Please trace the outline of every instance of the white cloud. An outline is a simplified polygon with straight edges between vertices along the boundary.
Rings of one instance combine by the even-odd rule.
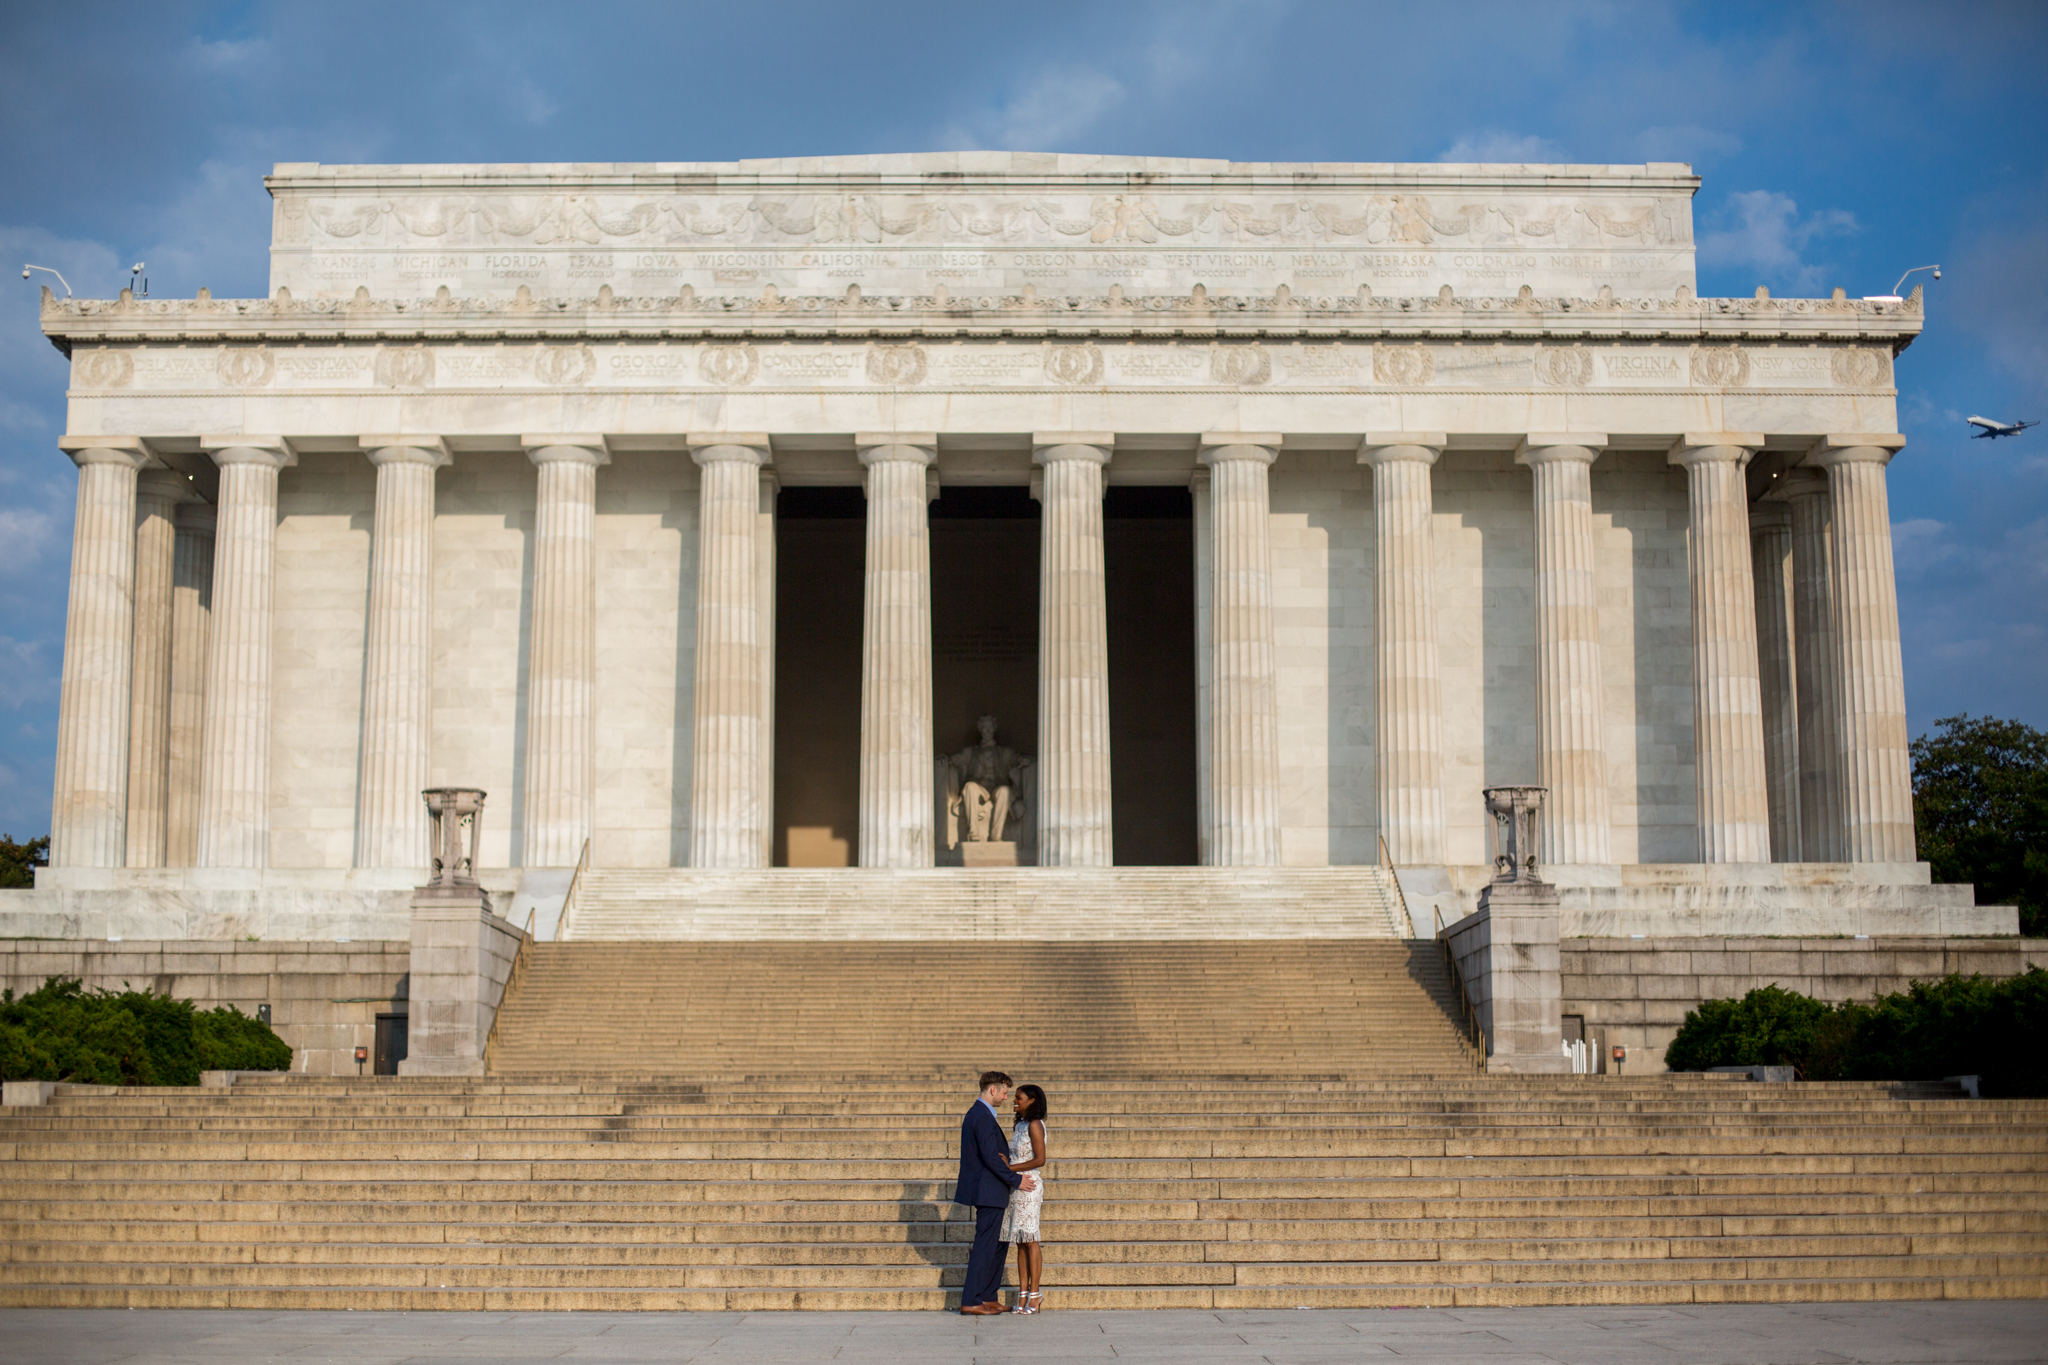
[[[949,126],[939,137],[939,144],[951,150],[988,148],[1025,151],[1056,151],[1072,148],[1074,139],[1089,130],[1125,99],[1125,87],[1105,72],[1078,66],[1045,71],[1023,84],[1012,96]]]
[[[1631,139],[1635,153],[1647,161],[1681,161],[1692,164],[1735,156],[1743,150],[1744,144],[1739,136],[1692,124],[1644,128]]]
[[[1786,194],[1765,190],[1734,192],[1717,218],[1722,226],[1699,237],[1699,253],[1704,264],[1717,267],[1749,267],[1760,273],[1761,282],[1808,294],[1825,287],[1831,267],[1825,262],[1808,262],[1806,256],[1811,247],[1825,239],[1853,234],[1860,229],[1853,213],[1830,208],[1801,216],[1796,201]]]
[[[1893,523],[1892,529],[1895,568],[1902,575],[1917,576],[1957,556],[1957,547],[1947,539],[1948,525],[1938,520],[1922,518]]]
[[[1561,145],[1547,138],[1535,135],[1521,135],[1498,129],[1463,134],[1435,160],[1446,163],[1543,164],[1566,162],[1569,158]]]
[[[25,705],[53,699],[57,696],[59,679],[45,642],[0,636],[0,707],[17,710]]]

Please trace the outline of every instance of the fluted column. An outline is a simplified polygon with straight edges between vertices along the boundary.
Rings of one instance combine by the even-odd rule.
[[[217,517],[213,506],[188,502],[177,507],[173,573],[171,679],[167,748],[166,865],[190,868],[196,861],[212,592],[212,579]]]
[[[1770,861],[1769,815],[1745,469],[1753,452],[1765,439],[1754,433],[1688,433],[1671,451],[1670,462],[1687,470],[1690,519],[1688,543],[1693,651],[1697,824],[1701,862],[1761,863]]]
[[[1214,528],[1210,470],[1197,466],[1190,479],[1194,549],[1198,861],[1203,866],[1214,865],[1210,845],[1213,823],[1210,808],[1211,778],[1211,726],[1214,657],[1212,646],[1214,562]]]
[[[1837,674],[1840,700],[1840,770],[1847,860],[1854,862],[1904,863],[1916,860],[1916,848],[1901,644],[1885,468],[1905,438],[1890,434],[1852,434],[1826,436],[1808,460],[1829,473],[1833,519],[1832,568]]]
[[[1801,467],[1786,471],[1773,495],[1784,499],[1790,508],[1793,575],[1794,658],[1796,675],[1801,857],[1802,862],[1845,862],[1840,769],[1840,681],[1836,673],[1832,561],[1832,516],[1827,475],[1816,469]]]
[[[261,868],[268,865],[272,658],[277,502],[279,470],[296,463],[296,457],[279,437],[207,437],[203,444],[220,468],[211,627],[209,643],[196,866],[223,868]]]
[[[1034,461],[1042,467],[1041,624],[1039,646],[1039,864],[1045,866],[1111,866],[1113,860],[1108,670],[1103,510],[1104,468],[1114,447],[1112,433],[1061,433],[1034,435]]]
[[[1212,866],[1276,866],[1280,860],[1278,697],[1270,542],[1269,470],[1281,442],[1280,434],[1212,433],[1201,437],[1200,461],[1209,468],[1213,564],[1210,650],[1211,665],[1208,857]]]
[[[1442,865],[1447,859],[1442,746],[1442,707],[1433,546],[1431,470],[1448,439],[1444,433],[1369,433],[1360,447],[1359,461],[1374,469],[1376,686],[1376,795],[1379,829],[1393,863],[1400,866]]]
[[[523,865],[530,867],[570,867],[577,863],[595,827],[595,505],[597,468],[610,460],[602,437],[595,435],[527,435],[522,441],[538,471],[530,618],[525,760]]]
[[[927,470],[936,457],[936,434],[857,434],[858,455],[866,470],[866,531],[860,772],[859,860],[861,867],[928,867],[934,864],[934,754]]]
[[[433,540],[436,470],[449,461],[444,444],[436,437],[371,435],[358,440],[377,470],[372,540],[354,865],[371,868],[426,868],[431,860],[429,829],[419,794],[429,786],[431,769]]]
[[[1800,823],[1798,715],[1792,619],[1791,511],[1782,501],[1766,500],[1751,504],[1749,511],[1765,752],[1770,844],[1773,862],[1799,862],[1803,845]]]
[[[138,481],[135,539],[135,597],[126,830],[126,865],[130,867],[162,867],[167,859],[168,751],[172,673],[173,627],[173,590],[177,531],[174,518],[177,504],[189,494],[190,480],[174,471],[160,469],[143,472]]]
[[[766,434],[691,435],[691,455],[700,467],[692,793],[690,863],[698,868],[747,868],[763,866],[771,814],[762,761],[770,727],[763,686],[770,634],[763,610],[760,530],[762,470],[771,455]]]
[[[1537,782],[1548,789],[1540,818],[1539,860],[1544,864],[1603,864],[1611,861],[1610,813],[1590,470],[1607,441],[1605,434],[1530,434],[1516,456],[1532,470],[1535,535],[1535,615],[1537,658]]]
[[[120,867],[125,860],[135,573],[135,538],[138,471],[148,458],[135,437],[63,437],[58,444],[76,461],[79,473],[62,673],[49,864],[54,867]]]
[[[777,555],[776,534],[779,479],[772,466],[761,469],[756,519],[757,585],[759,600],[762,661],[759,712],[762,719],[759,790],[763,814],[760,824],[761,842],[758,866],[770,866],[774,857],[776,644],[777,638]]]

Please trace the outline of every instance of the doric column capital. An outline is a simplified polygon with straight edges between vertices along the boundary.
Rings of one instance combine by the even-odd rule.
[[[1907,441],[1901,434],[1863,433],[1838,433],[1822,436],[1811,447],[1805,461],[1807,465],[1824,469],[1836,465],[1859,462],[1866,462],[1886,465]]]
[[[418,463],[438,468],[451,463],[452,456],[442,438],[435,435],[398,435],[373,434],[360,436],[357,441],[373,465],[381,466],[388,463]]]
[[[881,462],[908,462],[929,466],[936,461],[937,434],[933,432],[897,432],[889,433],[868,432],[856,434],[854,439],[860,463],[865,466]]]
[[[115,464],[139,470],[146,466],[150,458],[144,443],[139,437],[115,435],[67,435],[59,436],[58,445],[79,466],[98,463]]]
[[[737,432],[733,433],[691,433],[686,438],[686,444],[694,462],[700,466],[715,462],[738,462],[764,466],[772,463],[771,443],[767,433]]]
[[[295,466],[298,462],[297,453],[283,437],[268,435],[216,435],[201,437],[201,447],[217,466],[236,464],[250,464],[280,469]]]
[[[1417,462],[1433,465],[1448,443],[1448,435],[1442,432],[1371,432],[1362,437],[1358,452],[1358,463],[1375,467],[1393,462]]]
[[[1517,446],[1514,459],[1518,464],[1529,465],[1554,462],[1581,462],[1589,464],[1597,459],[1609,441],[1606,433],[1528,433]]]
[[[1227,461],[1250,461],[1270,466],[1275,460],[1283,440],[1281,433],[1209,432],[1200,436],[1198,459],[1201,464],[1210,466]]]
[[[1078,432],[1041,432],[1033,434],[1033,463],[1040,465],[1063,460],[1082,460],[1105,465],[1113,458],[1114,434],[1109,432]]]
[[[610,453],[604,436],[600,434],[576,433],[572,434],[526,434],[521,436],[521,443],[531,461],[537,465],[555,462],[569,462],[600,466],[610,463]]]
[[[1820,469],[1807,466],[1797,466],[1781,472],[1764,497],[1765,501],[1783,501],[1788,503],[1793,499],[1805,497],[1825,497],[1829,492],[1827,477]]]
[[[1744,467],[1766,440],[1765,434],[1750,432],[1696,432],[1683,434],[1671,447],[1668,458],[1670,464],[1682,467],[1705,463],[1732,462]]]
[[[145,501],[176,504],[191,496],[191,481],[188,476],[171,469],[158,467],[143,470],[138,476],[137,495],[138,501]]]

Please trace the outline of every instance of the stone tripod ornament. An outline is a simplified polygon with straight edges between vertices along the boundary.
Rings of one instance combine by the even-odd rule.
[[[1540,786],[1502,786],[1483,789],[1483,794],[1492,822],[1489,841],[1494,883],[1539,883],[1539,828],[1547,790]]]
[[[762,473],[771,455],[766,434],[690,436],[691,455],[700,468],[698,577],[690,860],[698,868],[751,868],[766,865],[771,808],[765,752],[770,740],[770,699],[763,683],[772,633],[764,608],[759,527]]]
[[[528,681],[524,818],[524,863],[532,867],[576,866],[595,829],[595,505],[597,468],[610,460],[603,438],[597,435],[527,435],[521,440],[537,470]]]
[[[279,473],[298,459],[282,438],[238,436],[201,439],[220,470],[212,608],[207,677],[196,866],[215,868],[262,868],[268,865],[275,565]]]
[[[169,740],[173,659],[173,606],[177,533],[177,504],[190,495],[188,478],[169,469],[150,469],[138,477],[135,537],[135,610],[126,833],[127,867],[165,867],[168,850]]]
[[[479,789],[453,788],[429,788],[420,793],[428,808],[431,827],[429,841],[432,851],[430,887],[451,889],[472,889],[478,886],[477,873],[481,831],[481,816],[487,793]]]
[[[75,460],[79,473],[57,743],[50,863],[53,867],[120,867],[126,858],[135,574],[135,539],[138,472],[148,460],[138,439],[121,437],[64,437],[59,443]]]
[[[1591,469],[1607,442],[1606,434],[1528,435],[1516,456],[1532,472],[1535,533],[1535,603],[1537,686],[1537,774],[1550,796],[1543,826],[1542,860],[1553,865],[1602,864],[1611,861],[1610,816],[1594,530],[1591,497]]]
[[[859,777],[859,864],[863,867],[931,867],[936,860],[932,787],[933,716],[928,471],[936,456],[936,434],[857,434],[855,443],[864,471],[867,497]]]
[[[1207,858],[1211,865],[1271,867],[1280,862],[1278,691],[1274,634],[1268,475],[1282,439],[1278,433],[1213,433],[1202,436],[1199,458],[1209,471],[1213,555],[1210,645],[1211,652]]]
[[[1376,563],[1375,586],[1376,719],[1375,782],[1379,829],[1396,866],[1438,866],[1446,861],[1446,816],[1443,789],[1443,731],[1431,480],[1432,468],[1448,441],[1444,433],[1368,433],[1360,447],[1359,462],[1372,467]]]
[[[1851,862],[1908,863],[1916,858],[1909,744],[1885,467],[1906,439],[1896,434],[1825,436],[1808,459],[1828,472],[1833,516],[1832,569],[1836,672],[1841,709],[1838,753],[1846,855]]]
[[[428,780],[431,767],[433,540],[436,471],[450,460],[442,442],[433,437],[376,435],[359,438],[377,472],[371,555],[355,866],[373,868],[424,867],[429,851],[413,802]]]
[[[1686,469],[1690,517],[1688,548],[1693,648],[1697,823],[1700,861],[1710,863],[1769,863],[1770,823],[1745,468],[1765,438],[1757,433],[1687,433],[1671,450],[1669,463]]]
[[[1061,433],[1034,436],[1034,462],[1043,469],[1039,705],[1038,863],[1043,866],[1109,866],[1113,864],[1106,588],[1103,515],[1104,471],[1115,439],[1111,433]]]

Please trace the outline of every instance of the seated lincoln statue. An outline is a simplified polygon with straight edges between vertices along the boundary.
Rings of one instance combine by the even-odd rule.
[[[997,720],[992,716],[982,716],[978,722],[980,742],[944,758],[947,788],[945,831],[947,849],[957,848],[961,843],[993,843],[1006,841],[1025,813],[1023,776],[1032,759],[996,742]]]

